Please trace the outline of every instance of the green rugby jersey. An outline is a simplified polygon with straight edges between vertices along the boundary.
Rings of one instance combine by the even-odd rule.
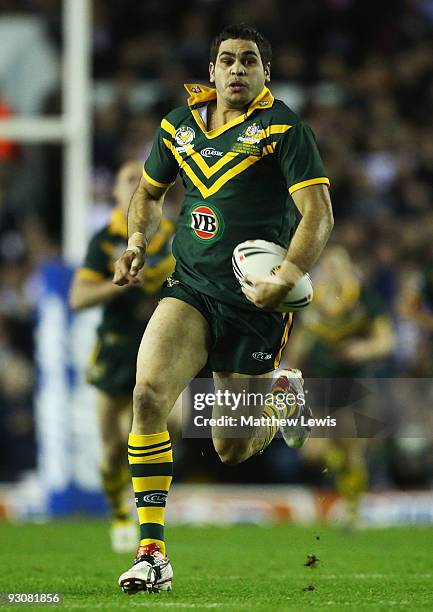
[[[163,282],[173,271],[175,262],[171,250],[171,243],[174,231],[174,224],[164,217],[148,248],[145,265],[141,272],[141,285],[129,287],[121,292],[103,307],[103,314],[101,323],[98,329],[98,335],[115,343],[117,338],[134,337],[140,338],[156,304],[156,300],[148,299],[156,296]],[[114,272],[114,263],[125,250],[125,240],[127,236],[126,221],[120,209],[116,208],[113,212],[111,223],[95,234],[90,241],[84,262],[77,272],[78,278],[97,281],[111,279]]]
[[[144,177],[153,185],[163,187],[170,185],[180,172],[186,191],[173,245],[173,251],[176,261],[175,277],[202,292],[223,301],[251,309],[257,309],[243,295],[232,271],[231,256],[236,245],[248,239],[264,239],[288,247],[295,221],[295,210],[291,194],[302,187],[318,184],[329,185],[311,128],[281,101],[275,99],[266,87],[250,105],[245,114],[214,130],[206,131],[206,108],[209,101],[216,98],[216,90],[200,85],[185,85],[189,94],[188,105],[173,110],[162,121],[155,138],[151,152],[144,166]]]

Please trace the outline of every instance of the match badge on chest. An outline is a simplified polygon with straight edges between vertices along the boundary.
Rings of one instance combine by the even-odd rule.
[[[261,129],[255,122],[246,128],[236,140],[245,144],[256,144],[260,142],[260,137]]]
[[[177,144],[176,150],[180,153],[185,152],[188,148],[194,146],[191,144],[195,137],[195,132],[192,127],[186,126],[180,126],[176,131],[174,137]]]

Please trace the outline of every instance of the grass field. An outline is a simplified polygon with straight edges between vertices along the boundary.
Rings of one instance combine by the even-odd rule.
[[[166,528],[170,556],[174,567],[174,592],[156,595],[143,593],[132,596],[124,595],[117,586],[117,577],[130,563],[131,555],[115,555],[109,549],[106,523],[99,521],[77,521],[21,526],[0,523],[0,591],[27,592],[62,592],[65,603],[57,606],[1,606],[1,609],[26,609],[101,610],[108,611],[133,609],[152,610],[233,610],[277,612],[284,610],[377,610],[404,609],[408,610],[433,609],[433,532],[427,528],[404,528],[347,533],[328,527],[301,528],[289,525],[269,528],[246,526],[227,528]],[[315,567],[304,566],[311,553],[319,559]]]

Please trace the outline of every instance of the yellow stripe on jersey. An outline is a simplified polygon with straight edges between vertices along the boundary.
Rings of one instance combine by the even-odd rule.
[[[245,159],[222,175],[219,179],[217,179],[210,189],[208,189],[205,197],[215,194],[220,189],[230,180],[251,166],[260,161],[261,157],[254,156],[250,156]]]
[[[223,167],[232,160],[240,154],[230,151],[220,158],[216,163],[211,166],[209,166],[199,153],[191,147],[186,151],[187,155],[191,157],[203,173],[206,178],[209,179],[215,174]]]
[[[120,236],[126,240],[127,238],[127,221],[124,213],[120,207],[116,206],[112,212],[110,223],[108,227],[108,232],[112,235]]]
[[[162,119],[161,124],[161,128],[168,132],[173,138],[176,131],[176,128],[170,123],[165,119]]]
[[[162,183],[153,179],[143,168],[143,176],[147,182],[156,187],[162,188],[166,188],[172,185],[174,183]]]
[[[101,281],[106,280],[107,277],[103,274],[99,272],[92,269],[83,267],[84,268],[79,268],[77,272],[77,278],[81,280],[96,281]]]
[[[239,153],[232,151],[230,151],[222,156],[215,164],[209,166],[198,151],[196,151],[192,145],[185,147],[185,153],[192,158],[207,179],[209,179],[217,173],[228,163],[239,155]],[[258,138],[262,140],[276,134],[283,134],[289,130],[292,126],[290,125],[283,124],[279,125],[272,125],[263,130]],[[274,142],[265,146],[265,154],[270,154],[274,153],[276,144],[275,142]],[[173,135],[175,128],[165,120],[162,121],[166,124],[165,130]]]
[[[309,186],[320,184],[324,184],[328,186],[330,186],[330,182],[328,178],[326,177],[319,177],[321,178],[317,178],[311,179],[297,183],[289,187],[289,191],[290,195],[291,195],[298,190],[303,188]]]
[[[273,142],[269,144],[264,146],[263,149],[262,155],[265,155],[272,154],[275,152],[276,142]]]
[[[272,135],[277,134],[283,134],[293,127],[292,125],[284,124],[278,125],[280,124],[274,124],[276,125],[271,125],[264,129],[261,133],[260,138],[261,140]]]
[[[146,250],[146,255],[150,256],[158,253],[166,242],[174,234],[175,226],[173,222],[166,218],[162,216],[159,227],[154,235],[151,240]]]
[[[186,160],[181,157],[172,143],[166,139],[163,139],[165,146],[171,151],[179,165],[180,168],[184,170],[187,175],[200,192],[203,198],[206,198],[216,193],[230,180],[254,164],[261,160],[263,156],[264,156],[273,152],[276,143],[273,143],[262,150],[262,157],[255,156],[249,156],[228,170],[214,182],[212,186],[208,188],[199,178]]]
[[[114,244],[108,241],[101,241],[100,246],[101,250],[107,255],[111,258],[114,254],[116,248]]]
[[[185,151],[187,155],[191,157],[203,173],[206,178],[209,179],[228,163],[240,155],[237,152],[231,151],[222,156],[216,163],[211,166],[209,166],[199,153],[191,146]],[[260,140],[269,137],[274,134],[278,134],[283,133],[292,127],[287,125],[277,125],[265,129],[260,137]],[[275,150],[276,142],[272,142],[264,147],[262,155],[272,154]]]
[[[185,170],[185,172],[192,182],[199,190],[203,197],[207,197],[204,194],[207,190],[206,186],[203,184],[190,167],[177,151],[173,144],[168,140],[163,138],[163,141],[166,147],[171,151],[175,158],[180,168]]]

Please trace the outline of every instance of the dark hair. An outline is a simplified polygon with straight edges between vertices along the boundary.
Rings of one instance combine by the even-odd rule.
[[[221,42],[230,39],[239,39],[252,41],[256,43],[264,66],[272,61],[272,49],[268,40],[259,32],[254,28],[244,23],[227,26],[213,39],[210,48],[210,61],[215,64]]]

